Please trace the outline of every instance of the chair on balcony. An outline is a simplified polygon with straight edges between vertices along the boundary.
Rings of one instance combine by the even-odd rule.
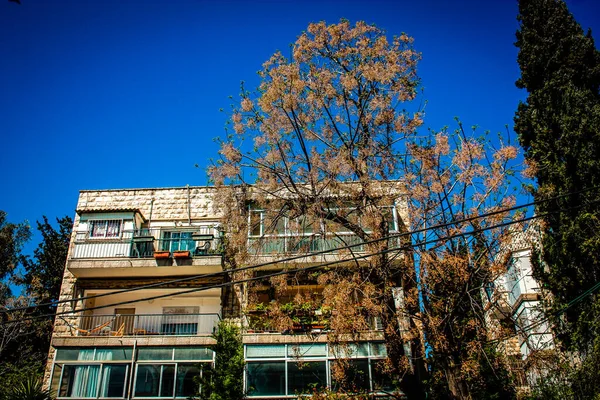
[[[109,326],[112,322],[112,319],[102,324],[91,329],[84,329],[72,327],[74,329],[82,336],[96,336],[100,335],[108,329],[109,330]]]
[[[122,337],[124,334],[125,327],[125,323],[122,323],[117,331],[111,331],[109,332],[109,336]]]
[[[205,241],[203,245],[199,246],[197,246],[194,252],[194,255],[198,256],[203,255],[207,255],[209,250],[211,246],[211,242],[209,241]]]

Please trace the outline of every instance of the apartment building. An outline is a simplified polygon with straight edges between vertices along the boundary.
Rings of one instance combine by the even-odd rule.
[[[288,315],[296,321],[290,329],[278,330],[270,322],[265,309],[273,298],[273,289],[268,287],[227,284],[232,277],[224,272],[223,247],[224,231],[213,201],[214,187],[189,187],[112,190],[85,190],[80,192],[60,297],[48,361],[44,382],[56,392],[58,399],[169,399],[188,398],[195,389],[194,377],[201,374],[202,364],[213,364],[212,334],[222,318],[237,320],[243,328],[244,353],[247,363],[244,379],[249,398],[292,398],[314,388],[335,388],[338,383],[332,371],[339,360],[343,359],[352,366],[352,380],[357,390],[383,395],[391,387],[377,366],[387,355],[380,322],[371,319],[367,330],[333,346],[327,336],[327,317],[333,312],[318,306],[317,302],[301,311],[290,309]],[[248,244],[254,251],[248,265],[265,264],[252,273],[257,276],[283,268],[276,262],[283,254],[327,251],[321,254],[297,259],[293,265],[313,265],[347,257],[347,251],[335,252],[341,244],[360,244],[359,239],[346,232],[317,235],[305,229],[299,233],[290,218],[283,217],[274,234],[267,232],[262,211],[248,204],[249,231]],[[278,294],[280,300],[300,295],[317,300],[322,290],[318,283],[309,280],[288,286]],[[389,206],[390,230],[396,232],[400,207],[394,203]],[[354,252],[365,251],[359,245]]]
[[[537,379],[526,367],[529,356],[533,353],[554,348],[553,335],[550,326],[543,313],[542,299],[544,295],[539,283],[533,276],[532,263],[532,249],[541,242],[539,228],[535,224],[530,226],[523,232],[515,233],[514,238],[507,251],[507,259],[508,263],[506,272],[486,288],[486,295],[488,312],[487,316],[493,332],[500,341],[500,347],[508,356],[519,383],[523,387],[527,387]]]

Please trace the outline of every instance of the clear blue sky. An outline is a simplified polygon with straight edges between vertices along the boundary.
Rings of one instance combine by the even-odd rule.
[[[0,122],[2,187],[0,191],[0,208],[8,212],[9,221],[29,220],[32,225],[45,214],[50,218],[67,215],[73,216],[79,189],[95,189],[199,185],[207,184],[204,169],[217,150],[212,138],[222,135],[226,116],[219,109],[228,109],[231,94],[236,100],[241,79],[252,89],[258,84],[256,72],[275,50],[285,50],[310,23],[322,20],[332,23],[344,18],[374,23],[392,35],[405,32],[415,38],[415,47],[424,56],[419,68],[424,88],[422,99],[427,101],[425,125],[436,129],[453,123],[453,116],[459,116],[467,126],[475,124],[492,131],[503,131],[505,123],[512,127],[514,110],[525,94],[513,85],[519,75],[515,46],[517,0],[321,1],[87,0],[21,0],[22,5],[0,0]],[[592,27],[596,41],[600,43],[600,3],[596,0],[567,0],[568,6],[585,29]]]

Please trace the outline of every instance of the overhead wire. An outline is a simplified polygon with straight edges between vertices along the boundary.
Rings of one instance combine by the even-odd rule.
[[[439,237],[426,242],[412,243],[401,247],[389,248],[379,252],[360,255],[355,255],[348,259],[336,260],[311,266],[280,271],[265,275],[239,280],[194,288],[176,292],[141,298],[98,306],[75,309],[58,313],[51,313],[39,315],[26,316],[20,319],[16,319],[4,322],[10,323],[47,318],[110,307],[175,296],[245,283],[257,280],[263,280],[271,277],[316,269],[325,268],[332,265],[349,262],[391,252],[402,252],[413,248],[469,235],[514,224],[526,222],[535,219],[554,213],[550,212],[486,227],[466,232],[461,232],[444,237]],[[278,264],[291,260],[313,256],[315,253],[302,255],[241,268],[240,269],[223,271],[216,274],[241,272],[250,269],[254,269],[269,265]],[[329,253],[336,251],[398,237],[415,234],[418,230],[400,234],[392,235],[370,241],[319,252],[317,253]],[[106,296],[143,289],[147,286],[157,286],[153,284],[104,294],[101,296]],[[100,297],[98,294],[93,296],[83,297],[60,301],[60,303],[74,303],[86,299]],[[463,222],[454,220],[453,222],[439,225],[439,228]],[[473,220],[487,216],[482,214],[477,217],[467,218],[467,220]],[[509,209],[488,213],[492,215],[505,212]],[[215,274],[196,275],[196,279]],[[509,208],[514,209],[524,208],[524,205]],[[21,310],[30,309],[33,307],[22,307]],[[430,226],[427,230],[434,229]],[[591,203],[600,201],[596,200]]]
[[[366,259],[378,255],[396,252],[402,252],[418,246],[437,243],[441,241],[470,235],[519,223],[525,222],[545,216],[547,214],[540,214],[513,221],[509,221],[502,223],[481,228],[466,232],[461,232],[451,235],[416,244],[408,244],[404,246],[385,249],[374,253],[356,255],[347,259],[337,260],[299,268],[279,271],[264,275],[206,286],[184,290],[173,293],[162,294],[98,306],[75,309],[61,312],[30,316],[5,322],[7,323],[14,323],[19,322],[72,314],[99,309],[137,303],[143,301],[153,300],[175,296],[231,286],[288,274],[307,271],[329,267],[329,266],[353,261],[357,259]],[[81,300],[79,297],[68,301],[71,303],[75,303]],[[233,270],[229,272],[238,272],[238,270]]]
[[[40,304],[2,310],[0,310],[0,314],[4,313],[21,311],[35,308],[56,306],[60,304],[92,299],[141,290],[148,289],[200,279],[206,278],[217,277],[228,274],[232,272],[240,272],[288,262],[306,258],[306,253],[280,259],[238,268],[235,271],[231,270],[226,270],[213,273],[196,275],[149,284],[111,292],[82,297],[75,299],[59,300]],[[449,226],[468,222],[533,206],[538,204],[589,191],[600,189],[600,186],[559,195],[548,198],[497,210],[490,212],[460,219],[441,224],[420,228],[412,231],[395,234],[354,244],[346,245],[330,249],[312,252],[308,255],[312,257],[329,254],[338,251],[375,243],[386,240],[408,236]]]

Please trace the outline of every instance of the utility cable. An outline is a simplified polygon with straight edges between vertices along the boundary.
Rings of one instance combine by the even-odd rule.
[[[515,221],[509,221],[502,223],[477,229],[467,232],[462,232],[440,238],[433,239],[429,241],[416,244],[408,244],[402,247],[389,248],[378,252],[360,255],[356,255],[350,258],[341,260],[337,260],[310,266],[288,270],[279,271],[255,277],[212,285],[185,290],[174,293],[163,294],[99,306],[76,309],[70,311],[66,311],[22,318],[17,320],[8,321],[5,323],[14,323],[29,320],[33,320],[82,312],[105,308],[170,297],[218,288],[226,287],[258,280],[262,280],[276,276],[325,268],[337,264],[344,263],[358,259],[364,259],[379,255],[395,252],[402,252],[415,247],[431,244],[438,243],[443,240],[448,240],[503,227],[518,223],[522,223],[548,215],[551,213],[546,213],[520,219]],[[81,299],[68,300],[73,303]],[[238,272],[238,270],[233,270],[229,272]]]
[[[345,250],[390,239],[399,238],[458,224],[473,221],[479,219],[528,207],[545,202],[589,191],[600,188],[600,186],[555,196],[550,198],[531,202],[487,213],[452,221],[447,223],[430,226],[426,228],[420,228],[413,231],[390,235],[380,238],[354,244],[346,245],[331,249],[318,251],[289,257],[277,260],[239,268],[234,271],[230,270],[221,271],[213,273],[196,275],[183,278],[169,280],[152,284],[138,286],[133,288],[88,296],[75,299],[61,300],[34,305],[2,310],[0,310],[0,314],[2,313],[15,312],[39,307],[56,306],[60,304],[103,297],[157,287],[190,281],[203,278],[218,277],[222,275],[226,275],[232,272],[242,272],[248,270],[260,268],[267,266],[293,261],[311,256],[324,255],[341,250]]]

